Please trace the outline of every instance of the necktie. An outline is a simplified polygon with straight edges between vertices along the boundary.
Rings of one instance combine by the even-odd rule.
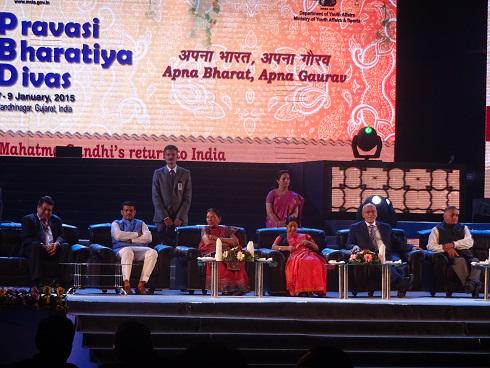
[[[173,208],[174,187],[175,179],[175,173],[174,169],[170,169],[172,170],[169,170],[169,189],[170,201],[168,205],[169,209]]]
[[[169,172],[170,178],[170,183],[171,191],[173,192],[174,185],[175,179],[175,172],[172,168]]]
[[[44,244],[48,244],[49,226],[48,221],[44,219],[42,221],[41,219],[41,224],[44,234]]]
[[[375,249],[378,249],[377,239],[376,232],[376,226],[374,225],[369,225],[369,236],[373,246],[374,246]]]

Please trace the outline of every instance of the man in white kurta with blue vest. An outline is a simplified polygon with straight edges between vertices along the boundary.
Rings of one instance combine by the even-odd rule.
[[[157,261],[158,253],[150,246],[152,239],[152,235],[146,224],[141,220],[135,218],[136,210],[134,203],[127,201],[122,204],[121,209],[122,219],[113,221],[111,227],[112,242],[114,251],[121,260],[123,281],[124,283],[123,288],[128,294],[131,293],[130,276],[133,261],[144,261],[141,275],[136,290],[137,294],[146,294],[146,285]]]

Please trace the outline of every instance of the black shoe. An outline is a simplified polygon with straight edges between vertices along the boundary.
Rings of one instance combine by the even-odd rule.
[[[404,298],[406,295],[406,290],[398,290],[397,293],[397,298]]]
[[[397,297],[402,298],[406,296],[406,292],[410,289],[411,289],[413,284],[414,277],[412,274],[407,277],[404,277],[398,284],[397,290],[398,289]]]
[[[475,286],[472,292],[472,297],[476,299],[478,299],[480,297],[481,283],[475,283]]]
[[[465,284],[464,285],[464,292],[467,293],[471,293],[475,290],[476,284],[475,282],[470,279],[467,279]]]

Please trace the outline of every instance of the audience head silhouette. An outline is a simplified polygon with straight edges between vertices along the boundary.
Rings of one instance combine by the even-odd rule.
[[[37,327],[36,338],[36,346],[39,352],[32,361],[25,361],[24,366],[35,366],[39,364],[49,366],[75,366],[70,364],[64,365],[71,353],[71,349],[73,342],[73,338],[75,335],[75,329],[72,321],[67,318],[63,315],[52,315],[40,321]]]
[[[118,359],[121,363],[132,364],[142,364],[143,362],[155,360],[155,356],[152,342],[150,329],[143,324],[135,321],[128,321],[120,324],[115,334],[114,349]]]
[[[53,363],[53,364],[66,362],[71,353],[74,334],[74,326],[71,320],[62,315],[53,315],[44,319],[39,322],[35,339],[35,343],[40,355],[44,361]]]

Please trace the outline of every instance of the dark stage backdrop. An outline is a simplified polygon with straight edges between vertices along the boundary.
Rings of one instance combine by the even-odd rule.
[[[137,216],[151,224],[153,216],[153,206],[151,200],[151,184],[153,172],[163,163],[157,161],[92,159],[42,158],[0,157],[0,185],[3,190],[4,205],[3,220],[18,221],[26,214],[34,211],[38,199],[45,194],[53,196],[56,202],[55,211],[66,223],[78,226],[84,238],[87,234],[86,230],[89,224],[111,221],[120,217],[119,207],[122,201],[127,200],[135,201],[137,205]],[[276,172],[286,167],[293,171],[292,189],[304,194],[306,200],[304,221],[307,226],[323,227],[323,167],[321,162],[304,165],[255,164],[186,162],[184,166],[192,171],[193,195],[189,224],[205,223],[205,210],[210,207],[217,207],[222,211],[224,224],[230,224],[246,227],[249,237],[253,237],[256,229],[265,225],[265,197],[272,188]],[[303,184],[305,173],[311,177],[305,189]]]
[[[471,205],[471,198],[483,197],[484,172],[486,55],[487,29],[487,0],[463,1],[455,3],[439,0],[432,1],[412,0],[398,2],[397,47],[397,130],[395,154],[395,162],[455,163],[465,165],[467,170],[466,196],[467,202],[462,204],[468,209]]]
[[[276,164],[216,163],[190,162],[182,164],[192,171],[193,197],[189,222],[195,224],[204,223],[206,208],[216,207],[222,210],[224,216],[223,223],[246,227],[250,239],[255,239],[255,229],[264,226],[265,212],[265,197],[275,181],[275,174],[279,169],[288,168],[292,174],[292,189],[305,196],[305,204],[302,221],[304,226],[324,228],[326,220],[339,220],[354,219],[357,208],[365,198],[371,195],[389,196],[397,213],[398,220],[439,220],[441,211],[449,204],[459,205],[464,199],[464,187],[460,181],[459,167],[445,165],[426,165],[371,162],[341,162],[318,161],[285,165]],[[84,238],[88,224],[107,222],[120,217],[120,204],[125,200],[136,201],[138,216],[148,223],[152,222],[151,182],[153,171],[162,164],[154,161],[52,158],[12,158],[0,157],[0,178],[5,196],[5,220],[19,221],[22,216],[34,210],[38,198],[45,194],[53,195],[57,203],[56,211],[66,223],[78,226]]]

